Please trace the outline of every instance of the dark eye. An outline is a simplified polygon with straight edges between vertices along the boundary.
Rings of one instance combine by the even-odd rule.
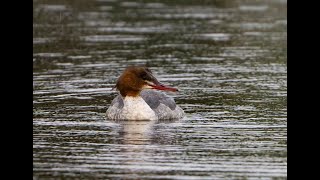
[[[147,73],[143,73],[142,75],[141,73],[141,78],[144,80],[148,80],[148,76]]]
[[[150,69],[148,68],[146,68],[144,69],[150,73],[152,73]]]

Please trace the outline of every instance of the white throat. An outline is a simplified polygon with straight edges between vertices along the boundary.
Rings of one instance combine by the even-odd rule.
[[[135,97],[126,96],[123,100],[124,104],[124,106],[122,109],[122,113],[121,113],[124,117],[122,118],[129,120],[156,120],[158,119],[155,113],[150,107],[143,99],[143,98],[139,96]]]

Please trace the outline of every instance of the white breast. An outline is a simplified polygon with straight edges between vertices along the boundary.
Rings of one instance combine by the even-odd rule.
[[[118,109],[116,105],[113,106],[108,109],[107,114],[108,118],[110,119],[114,119],[133,120],[156,120],[158,119],[155,113],[150,107],[140,96],[136,97],[132,97],[128,96],[123,99],[123,104],[124,104],[123,108],[119,109]]]

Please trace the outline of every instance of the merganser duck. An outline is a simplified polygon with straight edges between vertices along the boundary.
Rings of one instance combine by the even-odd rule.
[[[161,84],[152,74],[149,68],[143,67],[139,67],[133,66],[125,69],[124,71],[117,81],[115,88],[121,93],[118,96],[114,98],[111,104],[106,113],[108,119],[115,120],[160,120],[181,119],[184,115],[184,111],[180,107],[176,105],[174,99],[161,92],[153,90],[171,91],[174,92],[178,91],[178,89]]]

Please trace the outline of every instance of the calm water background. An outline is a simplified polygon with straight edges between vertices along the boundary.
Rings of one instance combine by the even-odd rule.
[[[33,0],[33,179],[287,179],[287,0],[242,1],[202,0],[124,0]],[[178,93],[169,93],[186,112],[186,117],[178,121],[154,122],[117,122],[106,119],[105,113],[112,99],[118,94],[111,90],[122,70],[129,65],[148,65],[161,82],[181,89]]]

